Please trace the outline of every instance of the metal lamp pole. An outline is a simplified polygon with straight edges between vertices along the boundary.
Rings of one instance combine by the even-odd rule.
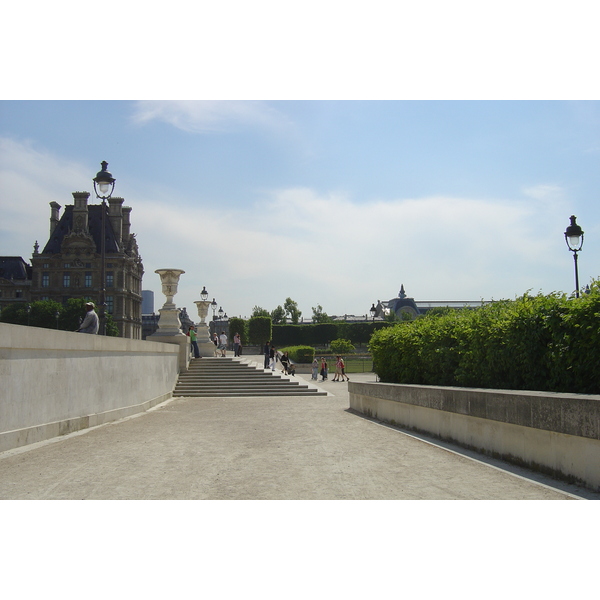
[[[576,297],[579,298],[579,288],[578,265],[578,252],[582,249],[584,238],[584,233],[580,226],[576,222],[576,216],[572,215],[570,218],[570,224],[564,233],[566,242],[569,250],[573,252],[575,272],[575,289]]]
[[[107,169],[108,163],[102,160],[101,164],[102,168],[93,179],[96,197],[102,200],[101,243],[101,275],[100,298],[99,307],[100,305],[100,335],[106,335],[105,295],[106,277],[105,267],[106,257],[106,245],[105,241],[106,235],[106,200],[110,198],[114,190],[115,180]]]

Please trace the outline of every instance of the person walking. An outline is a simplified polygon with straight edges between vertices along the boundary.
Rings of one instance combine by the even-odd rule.
[[[317,380],[318,378],[319,362],[317,358],[315,357],[312,363],[312,370],[311,379],[313,380]]]
[[[289,357],[288,352],[285,352],[280,359],[282,366],[283,367],[282,372],[287,375],[288,373],[288,368],[290,360]]]
[[[264,354],[264,369],[265,369],[269,368],[270,360],[270,341],[267,341],[265,345],[263,350]]]
[[[269,365],[272,371],[275,371],[276,359],[277,355],[275,347],[271,344],[269,352],[269,361],[270,359]]]
[[[239,333],[234,334],[234,356],[237,357],[240,355],[241,342],[241,338]]]
[[[344,357],[340,357],[340,363],[341,373],[342,379],[340,380],[344,381],[344,377],[346,381],[349,381],[349,377],[347,375],[345,371],[345,362],[343,358]]]
[[[323,356],[321,359],[321,369],[320,374],[321,372],[322,380],[320,381],[324,381],[327,379],[328,371],[328,367],[327,362]]]
[[[222,357],[226,357],[226,352],[228,339],[227,336],[224,331],[222,331],[220,336],[219,337],[219,348],[221,351],[221,355]]]
[[[217,335],[216,332],[213,335],[213,342],[215,347],[214,354],[215,357],[218,357],[218,350],[219,340]]]
[[[336,362],[335,373],[334,377],[332,381],[340,381],[341,379],[341,356],[337,355],[339,356],[336,356]]]
[[[188,331],[188,334],[190,338],[191,346],[193,350],[194,354],[194,358],[196,359],[200,358],[199,348],[197,342],[197,335],[196,330],[194,325],[191,325]]]
[[[80,326],[76,331],[79,332],[93,334],[97,334],[99,329],[99,319],[97,314],[95,311],[95,306],[91,301],[85,304],[86,311],[86,315],[83,321]]]

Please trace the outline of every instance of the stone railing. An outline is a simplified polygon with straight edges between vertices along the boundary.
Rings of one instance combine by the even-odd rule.
[[[363,383],[349,382],[350,408],[365,415],[398,427],[423,433],[499,458],[575,483],[600,491],[600,396],[527,391],[497,390],[377,383]]]
[[[172,344],[92,335],[0,323],[0,452],[112,421],[141,412],[171,397],[178,375],[178,347]]]

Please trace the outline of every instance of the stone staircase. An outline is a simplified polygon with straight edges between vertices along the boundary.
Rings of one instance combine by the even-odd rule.
[[[253,363],[245,359],[203,357],[205,358],[191,360],[188,371],[181,373],[173,393],[174,397],[240,397],[275,396],[327,396],[326,392],[308,386],[306,382],[292,378],[287,378],[263,369],[257,363]]]

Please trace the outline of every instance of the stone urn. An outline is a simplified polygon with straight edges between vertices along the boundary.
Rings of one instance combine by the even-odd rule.
[[[210,338],[210,332],[205,320],[208,313],[208,309],[211,303],[205,300],[195,301],[197,308],[200,322],[197,326],[197,341],[201,357],[213,356],[215,348],[214,344]]]
[[[184,335],[181,329],[181,323],[179,317],[179,312],[173,300],[174,297],[177,293],[179,278],[185,271],[178,269],[159,269],[155,271],[161,278],[162,292],[166,297],[166,301],[163,306],[159,311],[160,315],[157,334],[171,336]]]

